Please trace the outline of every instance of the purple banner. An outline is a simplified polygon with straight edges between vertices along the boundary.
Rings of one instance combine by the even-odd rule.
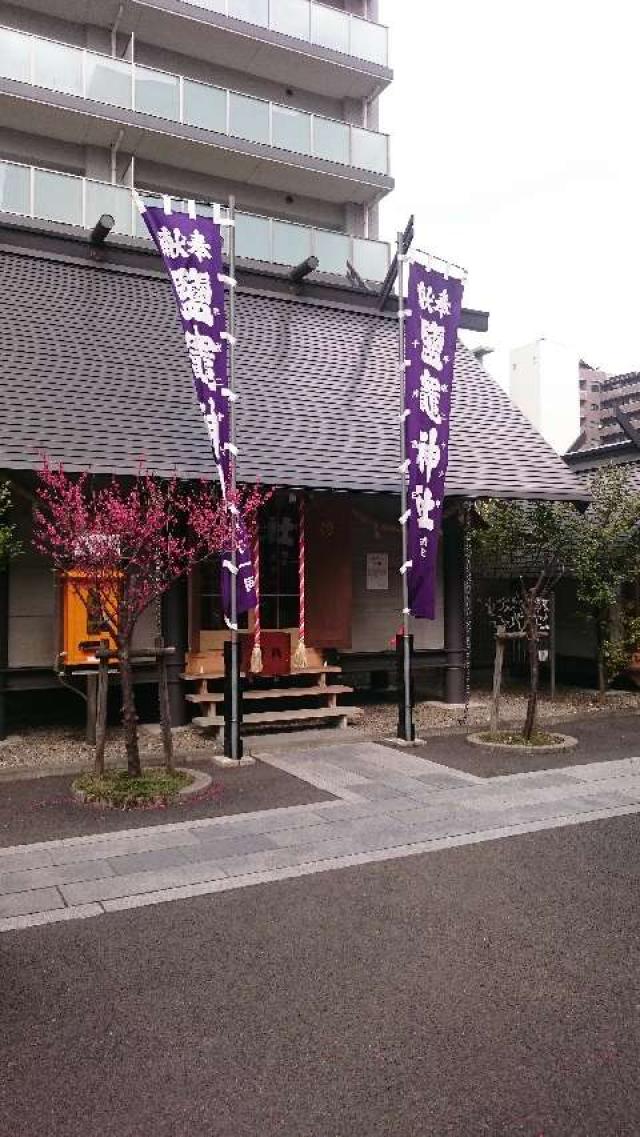
[[[405,436],[408,465],[408,517],[404,522],[408,527],[408,574],[409,604],[412,616],[434,620],[436,614],[437,564],[449,446],[450,409],[457,335],[461,314],[463,283],[413,261],[410,268],[405,331]]]
[[[228,387],[228,339],[225,311],[225,283],[232,285],[224,275],[222,234],[220,225],[211,218],[167,211],[162,207],[150,206],[143,209],[142,214],[148,230],[162,258],[169,276],[180,315],[187,350],[190,360],[195,390],[209,438],[223,494],[226,498],[230,480],[230,393]],[[250,545],[242,519],[235,515],[238,575],[237,601],[239,615],[256,606],[257,601],[250,552]],[[222,582],[223,605],[226,615],[230,615],[230,563],[227,557],[223,559]]]

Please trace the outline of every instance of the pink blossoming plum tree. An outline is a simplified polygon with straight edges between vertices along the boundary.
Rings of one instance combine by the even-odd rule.
[[[141,774],[132,668],[132,641],[135,627],[142,614],[176,582],[200,562],[231,547],[231,515],[216,486],[204,482],[188,486],[173,477],[164,481],[141,469],[135,479],[98,481],[86,473],[73,477],[45,462],[39,473],[34,524],[34,546],[51,561],[58,572],[67,575],[85,605],[101,611],[105,630],[116,643],[122,693],[122,714],[128,773],[135,778]],[[266,495],[256,488],[238,493],[234,502],[250,533],[254,531],[258,510]]]

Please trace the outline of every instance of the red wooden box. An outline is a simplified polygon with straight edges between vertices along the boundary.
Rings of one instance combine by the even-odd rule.
[[[279,676],[289,674],[291,669],[291,643],[289,633],[278,631],[262,631],[260,638],[263,668],[259,675],[264,676]],[[250,671],[250,662],[254,639],[252,635],[242,636],[242,671],[247,675]]]

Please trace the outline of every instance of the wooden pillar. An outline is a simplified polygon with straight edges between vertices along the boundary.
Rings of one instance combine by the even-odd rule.
[[[7,675],[9,650],[9,570],[8,566],[0,571],[0,739],[7,738]]]
[[[464,536],[463,525],[456,516],[445,518],[443,530],[444,592],[444,639],[446,659],[445,686],[445,701],[449,704],[462,704],[465,699],[465,662],[466,644],[464,616]]]
[[[167,659],[167,682],[172,726],[184,725],[188,720],[187,710],[182,682],[180,678],[185,669],[185,657],[188,644],[188,601],[187,580],[184,578],[177,581],[162,597],[162,631],[164,642],[176,650]]]

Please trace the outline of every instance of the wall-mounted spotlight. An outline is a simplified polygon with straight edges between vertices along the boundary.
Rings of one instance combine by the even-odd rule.
[[[115,225],[115,220],[113,216],[105,213],[100,216],[93,229],[90,236],[90,240],[93,245],[99,246],[104,244],[107,237]]]
[[[318,257],[310,256],[290,270],[289,279],[295,283],[300,283],[309,275],[317,269],[319,265]]]

